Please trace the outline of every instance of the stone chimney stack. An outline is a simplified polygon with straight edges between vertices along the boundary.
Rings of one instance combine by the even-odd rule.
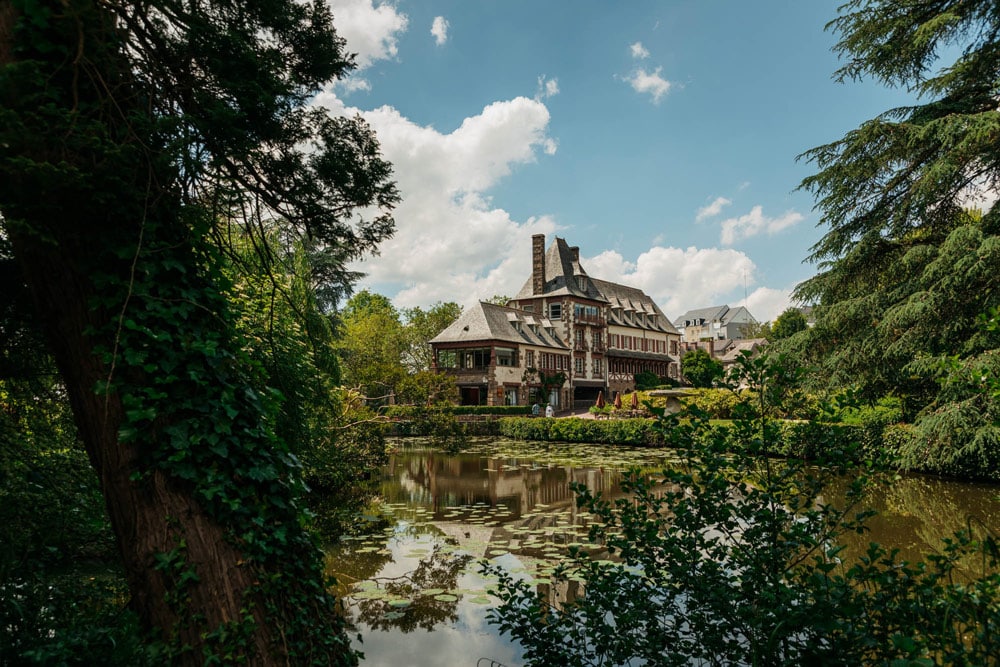
[[[571,261],[579,263],[579,246],[569,247],[569,249],[571,256]]]
[[[532,295],[540,295],[544,292],[545,278],[545,238],[544,234],[536,234],[532,236]]]

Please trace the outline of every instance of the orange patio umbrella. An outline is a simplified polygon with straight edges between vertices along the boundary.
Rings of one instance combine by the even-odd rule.
[[[622,405],[621,395],[620,392],[616,392],[614,402],[614,407],[617,409],[621,409]]]
[[[595,403],[596,407],[600,408],[604,407],[606,403],[603,395],[603,391],[599,391],[598,396]]]
[[[638,410],[639,406],[638,393],[633,391],[631,395],[631,410]]]

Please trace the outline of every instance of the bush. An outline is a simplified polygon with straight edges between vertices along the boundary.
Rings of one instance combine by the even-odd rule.
[[[727,389],[690,389],[688,395],[682,398],[682,402],[686,405],[695,407],[699,410],[706,413],[711,419],[727,420],[732,418],[732,410],[740,401],[739,395],[734,391]]]
[[[522,440],[631,445],[640,446],[662,444],[662,436],[654,430],[655,421],[650,419],[626,419],[601,421],[591,419],[569,418],[560,419],[530,418],[506,418],[499,421],[499,430],[501,436]]]
[[[497,415],[502,416],[525,415],[531,414],[531,406],[436,406],[432,408],[416,405],[395,405],[382,408],[382,414],[393,419],[403,419],[420,417],[430,412],[445,412],[456,415]]]
[[[737,411],[743,417],[730,428],[712,428],[705,413],[693,407],[686,422],[660,413],[658,425],[667,442],[683,454],[684,464],[651,479],[633,470],[620,485],[627,496],[611,501],[574,484],[578,505],[596,517],[589,538],[614,556],[597,559],[578,548],[547,577],[551,583],[544,587],[495,567],[486,568],[499,579],[495,593],[502,603],[490,613],[489,620],[522,644],[528,665],[646,664],[651,665],[868,665],[996,664],[1000,649],[1000,550],[996,536],[987,531],[958,533],[924,563],[908,564],[874,543],[860,556],[850,559],[839,544],[842,534],[863,533],[870,514],[857,505],[867,478],[848,456],[859,427],[815,424],[781,425],[769,414],[782,380],[768,361],[746,359],[740,371],[765,400]],[[816,442],[824,442],[822,466],[792,460],[773,466],[766,453]],[[956,564],[965,558],[975,558],[980,570],[958,583]],[[830,494],[847,474],[853,481],[843,502],[830,503]],[[739,437],[734,455],[730,438]],[[580,585],[587,594],[571,595]]]

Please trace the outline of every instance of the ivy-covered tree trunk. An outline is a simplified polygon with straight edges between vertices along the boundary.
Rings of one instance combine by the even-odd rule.
[[[150,634],[154,660],[172,664],[201,664],[213,660],[266,664],[349,664],[357,662],[324,582],[320,552],[302,525],[299,498],[303,490],[295,459],[273,433],[274,399],[256,384],[234,329],[215,252],[204,240],[213,212],[189,197],[184,151],[178,152],[175,119],[150,112],[148,95],[118,38],[119,22],[104,6],[85,2],[36,3],[0,0],[0,223],[13,248],[60,369],[86,450],[100,479],[132,595],[131,605]]]

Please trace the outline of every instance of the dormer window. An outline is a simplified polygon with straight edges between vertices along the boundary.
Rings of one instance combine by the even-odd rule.
[[[587,290],[587,281],[586,277],[581,275],[582,276],[577,276],[577,284],[580,290],[585,291]]]

